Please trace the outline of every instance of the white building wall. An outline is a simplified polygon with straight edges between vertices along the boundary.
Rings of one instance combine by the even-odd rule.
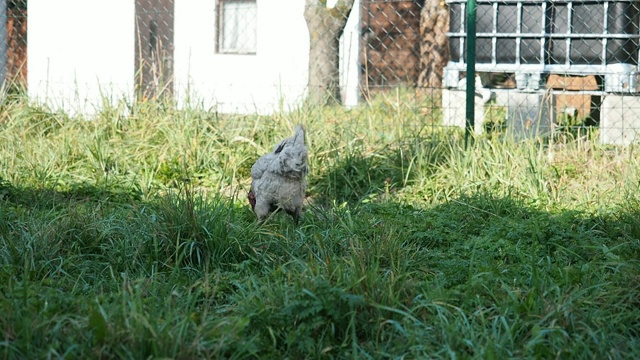
[[[308,57],[309,37],[306,23],[303,17],[304,1],[298,0],[258,1],[258,46],[256,55],[215,54],[215,0],[175,0],[174,55],[174,90],[180,105],[200,106],[221,112],[264,113],[295,108],[305,98],[308,75]],[[28,91],[31,98],[56,110],[61,109],[70,113],[92,114],[101,108],[105,99],[114,104],[120,100],[134,101],[135,46],[134,38],[135,0],[29,0],[28,55]],[[351,53],[347,56],[343,55],[341,61],[342,71],[343,101],[351,105],[356,104],[358,96],[358,5],[356,4],[342,41],[342,49]]]
[[[342,36],[340,40],[340,76],[341,98],[343,104],[348,107],[352,107],[359,104],[360,94],[360,60],[360,25],[361,0],[355,0],[351,13],[349,17]]]
[[[269,113],[279,110],[291,110],[300,104],[307,93],[309,37],[307,26],[303,16],[305,1],[298,0],[258,1],[258,47],[255,55],[215,54],[215,2],[208,0],[177,0],[175,22],[175,81],[180,104],[192,102],[223,112],[256,113]],[[342,70],[341,83],[344,87],[342,100],[351,105],[357,104],[358,92],[358,33],[359,6],[356,6],[343,36],[342,47],[352,53],[348,56],[343,56],[341,60]]]
[[[114,104],[121,99],[133,100],[134,58],[134,0],[28,0],[28,72],[27,76],[29,96],[36,102],[45,103],[54,110],[63,110],[73,114],[79,113],[91,114],[101,107],[105,99]]]
[[[309,39],[305,21],[303,17],[304,1],[296,0],[258,1],[258,25],[257,50],[255,55],[215,54],[215,2],[208,0],[177,0],[175,11],[175,67],[176,91],[181,103],[198,101],[208,108],[214,108],[221,112],[266,113],[272,112],[281,104],[285,110],[296,105],[304,96],[307,76]]]

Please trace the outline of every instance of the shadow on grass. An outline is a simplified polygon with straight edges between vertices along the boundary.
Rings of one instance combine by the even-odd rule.
[[[85,188],[71,193],[17,188],[7,184],[3,203],[25,211],[11,218],[0,208],[0,255],[3,265],[0,286],[17,315],[9,314],[3,325],[12,332],[10,353],[31,355],[53,350],[78,355],[95,354],[94,340],[98,338],[103,349],[124,349],[143,357],[163,357],[188,354],[192,357],[231,357],[241,350],[271,358],[301,358],[321,350],[335,358],[370,357],[385,353],[421,359],[450,348],[456,354],[482,358],[491,350],[498,358],[536,354],[546,358],[561,352],[590,354],[600,358],[610,350],[631,351],[633,344],[615,341],[635,334],[640,287],[637,263],[640,256],[640,204],[628,204],[618,212],[595,217],[575,210],[556,214],[527,207],[523,201],[480,193],[470,196],[459,196],[432,207],[408,206],[388,200],[310,208],[298,228],[277,221],[254,228],[250,213],[221,198],[205,199],[190,191],[145,200]],[[64,332],[46,331],[71,314],[89,320],[67,324]],[[204,337],[216,334],[217,342],[193,343],[174,339]],[[573,334],[555,337],[554,329]],[[141,348],[145,341],[152,341],[158,346]],[[33,209],[30,200],[45,204]],[[551,332],[540,342],[538,336],[545,331]],[[93,200],[84,200],[88,190]],[[158,331],[143,331],[150,326]],[[163,347],[167,342],[178,347]]]
[[[612,254],[607,247],[620,245],[616,251],[622,259],[635,260],[640,258],[640,203],[630,204],[617,211],[597,216],[579,211],[567,211],[552,213],[535,209],[525,205],[524,201],[507,197],[500,198],[481,193],[470,196],[461,196],[429,208],[423,208],[387,201],[348,206],[327,218],[322,208],[314,208],[309,215],[317,222],[327,227],[336,222],[343,223],[349,220],[354,228],[350,233],[367,234],[381,227],[396,227],[406,242],[424,250],[441,252],[438,256],[442,260],[458,261],[463,258],[470,259],[474,256],[479,263],[489,259],[497,260],[501,265],[522,264],[520,255],[528,257],[534,254],[528,250],[534,250],[539,257],[549,256],[555,261],[573,264],[580,261],[587,262],[594,259],[607,260]],[[480,269],[468,269],[474,274]],[[447,257],[445,253],[456,254]],[[461,272],[454,270],[451,275]]]
[[[271,344],[279,344],[274,350],[297,358],[313,349],[329,349],[336,357],[349,350],[347,338],[362,345],[361,354],[408,354],[413,349],[425,349],[420,355],[435,354],[446,345],[457,353],[480,357],[488,350],[486,339],[502,343],[496,350],[499,357],[510,354],[526,357],[525,345],[537,343],[537,335],[530,330],[534,325],[544,329],[559,329],[588,338],[590,329],[601,327],[612,314],[638,325],[637,310],[640,287],[638,267],[640,252],[640,206],[635,205],[607,215],[596,216],[577,211],[551,213],[526,206],[523,200],[480,193],[470,196],[459,196],[436,206],[424,208],[387,201],[340,205],[326,208],[312,206],[298,232],[278,240],[281,246],[270,248],[268,257],[283,259],[272,265],[283,278],[270,277],[240,287],[236,296],[237,316],[246,316],[250,324],[242,336]],[[560,337],[551,346],[545,341],[535,348],[537,354],[551,355],[560,351],[574,351],[574,339]],[[585,341],[582,350],[592,354],[606,353],[614,343],[603,346]],[[509,327],[503,331],[491,327],[494,321],[505,321]],[[391,322],[403,324],[402,334],[384,325]],[[613,336],[615,325],[603,330],[604,337]],[[630,351],[632,343],[624,343],[622,351]],[[358,329],[357,335],[344,331],[352,327]],[[625,337],[635,332],[627,328]]]
[[[409,235],[411,241],[439,252],[435,257],[444,261],[442,268],[446,270],[445,282],[454,284],[460,276],[466,280],[489,270],[493,279],[514,277],[509,270],[527,268],[527,272],[518,274],[517,278],[531,278],[533,273],[529,267],[534,259],[536,264],[547,259],[560,267],[569,266],[575,267],[594,261],[606,263],[615,258],[635,261],[640,255],[640,227],[640,207],[631,207],[611,214],[596,216],[579,211],[567,211],[551,213],[526,206],[521,200],[510,198],[496,198],[485,193],[451,199],[445,203],[420,212],[424,216],[412,219],[403,226],[415,228]],[[616,256],[610,251],[608,247],[616,247]],[[467,260],[461,269],[460,262],[462,258]],[[456,255],[447,257],[447,253]]]
[[[34,247],[39,249],[36,258],[46,263],[52,258],[79,258],[90,257],[110,265],[114,271],[147,271],[151,269],[170,269],[176,266],[191,266],[207,268],[212,264],[233,264],[246,259],[244,241],[257,226],[249,209],[238,205],[231,199],[218,195],[207,195],[187,185],[151,196],[139,192],[126,187],[83,184],[62,191],[49,188],[18,187],[3,180],[0,184],[0,237],[4,239],[5,252],[0,252],[6,263],[16,265],[13,269],[21,271],[25,269],[23,256],[25,248]]]
[[[68,189],[60,190],[48,187],[23,187],[14,185],[6,181],[0,179],[0,199],[11,203],[17,206],[32,207],[36,206],[40,207],[43,206],[47,207],[81,201],[116,203],[130,203],[141,201],[143,193],[130,187],[108,185],[106,186],[99,186],[91,184],[79,184],[72,186]]]

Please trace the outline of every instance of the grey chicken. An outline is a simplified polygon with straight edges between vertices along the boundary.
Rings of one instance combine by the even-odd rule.
[[[260,221],[264,220],[272,211],[280,209],[291,215],[297,224],[300,217],[307,185],[306,176],[309,171],[307,160],[307,149],[305,143],[304,129],[302,125],[297,125],[293,136],[282,141],[275,147],[273,151],[259,158],[251,169],[252,182],[248,197],[251,206]]]

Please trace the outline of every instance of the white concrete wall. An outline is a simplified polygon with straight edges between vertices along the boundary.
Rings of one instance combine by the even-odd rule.
[[[343,104],[348,107],[352,107],[359,104],[360,94],[360,75],[359,71],[360,65],[360,24],[361,0],[355,0],[354,5],[340,40],[340,76],[341,98]]]
[[[275,110],[290,110],[299,105],[307,93],[309,35],[303,15],[304,0],[280,0],[276,1],[258,0],[258,26],[257,51],[255,55],[215,54],[215,2],[210,0],[176,0],[175,29],[175,82],[180,104],[193,103],[223,112],[256,113],[269,113]],[[342,59],[343,71],[341,78],[343,86],[351,88],[343,90],[343,100],[352,105],[357,103],[358,42],[358,13],[353,15],[343,37],[343,49],[351,49],[351,55]]]
[[[133,96],[134,64],[134,0],[28,0],[28,92],[33,101],[45,103],[55,110],[61,109],[73,114],[79,113],[90,114],[102,106],[103,99],[107,99],[114,103],[121,99],[131,100]]]
[[[601,143],[606,144],[625,145],[640,144],[640,97],[632,95],[618,95],[611,94],[604,96],[601,108],[600,135]]]
[[[264,113],[295,108],[306,97],[309,37],[306,23],[303,17],[304,1],[298,0],[258,1],[258,46],[256,55],[215,54],[215,0],[175,0],[174,57],[175,93],[181,105],[204,106],[221,112]],[[134,32],[135,0],[29,0],[28,55],[28,91],[33,100],[46,104],[55,110],[61,109],[71,113],[91,114],[101,107],[105,98],[114,103],[121,99],[134,100],[135,49]],[[359,96],[358,85],[358,61],[359,5],[356,3],[342,40],[343,55],[341,61],[342,70],[343,102],[354,106]]]
[[[261,113],[269,113],[276,109],[281,101],[285,110],[295,105],[303,98],[306,86],[309,40],[303,13],[304,2],[299,0],[278,0],[277,4],[263,0],[258,2],[258,27],[257,50],[255,55],[215,54],[215,1],[207,0],[177,0],[175,10],[175,76],[176,92],[182,105],[188,101],[201,103],[205,106],[222,112]]]

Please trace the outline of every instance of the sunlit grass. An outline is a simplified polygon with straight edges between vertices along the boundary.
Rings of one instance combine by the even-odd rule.
[[[69,118],[17,99],[2,105],[0,126],[0,357],[4,358],[403,358],[640,358],[640,157],[635,147],[605,148],[585,137],[564,142],[533,139],[513,144],[496,135],[480,137],[465,151],[462,131],[438,127],[438,103],[402,89],[369,99],[367,106],[355,108],[304,108],[271,116],[222,115],[195,108],[178,110],[166,104],[145,103],[105,109],[94,119]],[[287,216],[275,216],[260,226],[246,203],[251,164],[299,122],[307,127],[310,169],[308,199],[303,220],[296,228]]]

